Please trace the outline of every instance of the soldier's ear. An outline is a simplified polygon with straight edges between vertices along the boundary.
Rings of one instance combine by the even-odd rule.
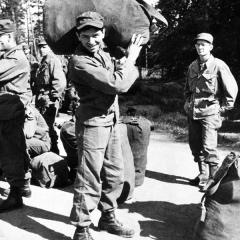
[[[211,44],[210,51],[214,50],[213,49],[213,44]]]

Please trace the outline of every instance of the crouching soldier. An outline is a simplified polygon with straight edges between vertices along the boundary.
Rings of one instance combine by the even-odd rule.
[[[26,150],[26,144],[23,129],[25,118],[25,108],[31,101],[32,95],[29,82],[30,72],[30,68],[29,63],[22,49],[22,47],[17,45],[15,38],[15,25],[10,19],[0,19],[0,51],[3,52],[0,59],[0,166],[6,179],[10,185],[10,192],[6,200],[0,201],[0,212],[2,212],[21,207],[23,205],[22,196],[31,196],[31,191],[29,187],[30,178],[30,174],[27,174],[29,165],[29,159]]]

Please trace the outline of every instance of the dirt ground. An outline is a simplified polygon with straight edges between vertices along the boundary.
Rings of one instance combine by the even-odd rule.
[[[144,184],[135,189],[132,202],[123,204],[117,211],[117,216],[121,221],[135,229],[136,233],[134,240],[148,240],[152,239],[163,240],[192,240],[193,230],[200,211],[199,204],[202,195],[197,188],[189,185],[188,180],[197,174],[197,166],[192,160],[189,148],[186,143],[178,143],[166,134],[152,132],[151,137],[148,154],[148,162],[146,175]],[[71,240],[75,228],[69,224],[69,216],[72,205],[72,201],[73,195],[72,186],[62,189],[44,189],[36,186],[32,186],[33,193],[31,199],[24,198],[24,207],[21,209],[2,214],[0,214],[0,240],[41,240],[45,239],[52,240]],[[105,232],[99,232],[96,226],[100,215],[99,211],[97,210],[92,213],[93,226],[91,230],[93,237],[97,240],[117,240],[123,238],[112,235]],[[220,151],[221,159],[225,156],[227,151]],[[7,187],[7,182],[0,182],[0,187]],[[62,147],[61,148],[61,154],[64,154]]]

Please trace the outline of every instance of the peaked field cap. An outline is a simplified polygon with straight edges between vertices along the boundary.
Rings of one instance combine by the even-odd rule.
[[[10,33],[15,31],[16,30],[14,22],[9,19],[0,19],[0,35],[7,33]]]
[[[203,40],[209,42],[211,45],[213,42],[213,36],[209,33],[200,33],[195,37],[194,42],[196,42],[198,40]]]
[[[104,24],[104,19],[100,14],[96,12],[88,11],[83,13],[76,18],[76,26],[77,30],[80,30],[87,26],[92,26],[100,29],[103,28]]]

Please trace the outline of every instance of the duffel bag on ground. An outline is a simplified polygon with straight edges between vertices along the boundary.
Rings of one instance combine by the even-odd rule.
[[[202,212],[201,217],[196,230],[196,234],[194,240],[240,240],[240,173],[238,160],[238,156],[234,153],[230,153],[224,160],[220,168],[216,173],[207,190],[202,200]]]
[[[62,157],[52,152],[46,152],[32,159],[31,164],[32,172],[32,176],[33,182],[38,184],[40,186],[46,188],[59,187],[63,187],[67,185],[68,183],[68,168],[66,160]]]
[[[78,40],[75,33],[76,18],[82,13],[86,11],[95,11],[100,13],[104,18],[104,23],[106,30],[105,42],[110,49],[119,46],[125,48],[127,47],[134,32],[135,33],[139,33],[143,35],[144,39],[143,45],[149,41],[150,33],[150,27],[152,23],[152,17],[164,24],[167,25],[166,19],[155,9],[142,0],[62,0],[46,0],[44,8],[44,18],[43,22],[44,28],[44,35],[48,44],[56,54],[73,54],[78,44]]]
[[[124,116],[121,121],[127,125],[127,132],[129,141],[133,155],[134,159],[135,173],[135,186],[139,186],[143,184],[144,181],[147,162],[147,154],[150,138],[151,126],[151,122],[147,119],[143,117]]]
[[[133,156],[129,142],[127,134],[127,128],[126,124],[119,124],[120,131],[121,137],[121,145],[122,153],[124,164],[124,182],[122,191],[120,196],[117,200],[118,204],[124,203],[127,200],[131,199],[133,196],[133,194],[135,186],[135,172]]]

